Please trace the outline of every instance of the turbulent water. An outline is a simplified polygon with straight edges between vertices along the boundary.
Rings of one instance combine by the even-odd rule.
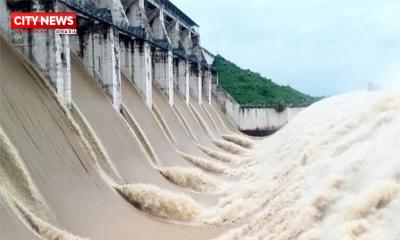
[[[400,93],[378,93],[354,93],[333,97],[315,104],[301,113],[280,131],[273,136],[259,142],[252,153],[255,160],[246,166],[247,179],[237,184],[236,189],[220,201],[219,206],[205,215],[205,221],[214,224],[236,220],[250,215],[239,227],[224,234],[218,239],[314,239],[398,239],[400,232]]]
[[[14,239],[36,238],[40,236],[45,239],[180,239],[264,239],[284,240],[353,239],[371,239],[397,240],[400,232],[400,94],[387,92],[358,92],[328,98],[310,106],[274,135],[263,139],[252,139],[233,130],[217,109],[208,105],[201,106],[194,102],[188,107],[181,96],[175,95],[176,106],[169,108],[168,99],[159,92],[155,92],[155,112],[141,104],[141,96],[126,78],[123,83],[124,93],[123,101],[125,114],[116,111],[106,95],[75,59],[72,66],[72,80],[73,101],[71,114],[57,102],[51,87],[37,74],[33,68],[2,41],[1,87],[0,148],[0,223],[6,222],[7,229],[0,228],[0,239],[2,232]]]
[[[200,215],[201,211],[201,206],[192,199],[183,195],[172,194],[157,187],[148,185],[140,184],[133,184],[129,185],[125,185],[118,188],[122,195],[126,197],[129,201],[140,209],[153,215],[162,218],[172,220],[177,220],[186,221],[196,219]]]

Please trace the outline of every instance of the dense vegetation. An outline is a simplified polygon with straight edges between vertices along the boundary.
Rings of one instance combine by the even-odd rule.
[[[222,56],[218,55],[215,59],[214,64],[213,64],[217,71],[219,76],[219,85],[226,90],[236,101],[242,105],[261,105],[274,107],[279,112],[284,110],[289,105],[308,105],[316,101],[316,98],[310,96],[302,93],[288,86],[281,86],[262,76],[249,70],[245,70],[226,60]]]

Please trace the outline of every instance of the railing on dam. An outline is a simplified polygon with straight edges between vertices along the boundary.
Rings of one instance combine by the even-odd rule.
[[[144,28],[140,27],[135,27],[129,24],[124,21],[120,21],[116,23],[113,22],[112,15],[109,9],[103,8],[99,8],[93,3],[85,1],[79,0],[59,0],[73,10],[90,17],[116,27],[121,31],[126,33],[136,38],[142,39],[146,39],[146,34]]]
[[[175,48],[172,50],[175,55],[180,57],[182,58],[186,58],[186,51],[183,49],[177,48]]]
[[[116,25],[122,30],[122,31],[129,34],[129,35],[136,36],[141,39],[146,39],[146,34],[144,28],[140,27],[135,27],[122,20]]]
[[[123,20],[115,22],[113,22],[112,14],[110,10],[105,8],[99,8],[93,3],[83,0],[58,0],[64,4],[71,9],[84,15],[102,22],[115,27],[120,31],[126,34],[135,38],[143,40],[147,42],[151,45],[158,48],[168,51],[172,51],[173,54],[178,57],[187,59],[190,62],[197,64],[199,63],[199,61],[191,56],[186,56],[186,54],[183,50],[172,49],[170,44],[166,40],[162,39],[154,39],[147,37],[146,33],[144,28],[140,27],[136,27],[131,25]],[[165,0],[156,0],[156,2],[160,4],[164,7],[174,11],[177,16],[180,16],[180,20],[185,21],[195,26],[198,25],[195,23],[170,2]]]
[[[171,13],[171,14],[177,18],[182,22],[186,24],[191,27],[195,26],[198,27],[198,25],[190,18],[177,7],[172,3],[168,0],[153,0],[154,2],[163,7],[166,11]]]
[[[111,11],[105,8],[99,8],[93,3],[87,1],[77,0],[61,0],[59,1],[65,4],[70,8],[76,11],[89,16],[103,22],[105,22],[113,25]]]

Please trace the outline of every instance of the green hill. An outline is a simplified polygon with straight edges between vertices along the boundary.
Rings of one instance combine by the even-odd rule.
[[[215,59],[213,65],[217,70],[219,77],[219,85],[229,93],[236,101],[242,105],[246,105],[250,106],[259,105],[274,107],[278,111],[282,111],[289,105],[309,105],[317,100],[315,98],[302,93],[288,86],[281,86],[262,76],[249,70],[242,69],[233,63],[223,58],[222,56],[218,55]]]

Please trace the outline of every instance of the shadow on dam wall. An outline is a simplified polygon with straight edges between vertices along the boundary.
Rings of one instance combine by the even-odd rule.
[[[256,129],[254,130],[241,130],[241,132],[247,135],[255,137],[265,137],[273,134],[280,130],[278,129],[266,130]]]

